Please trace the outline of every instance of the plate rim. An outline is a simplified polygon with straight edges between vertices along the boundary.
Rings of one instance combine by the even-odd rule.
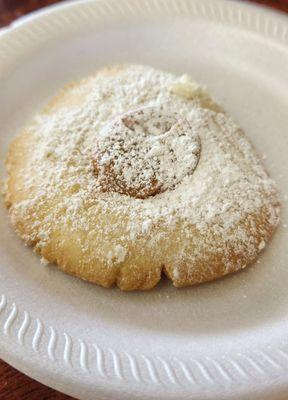
[[[80,10],[79,6],[86,6],[89,13],[93,11],[95,16],[101,9],[100,18],[111,18],[111,9],[115,18],[121,18],[123,7],[129,12],[131,17],[135,11],[146,12],[148,16],[160,10],[168,15],[183,15],[195,18],[203,18],[226,24],[231,24],[243,30],[248,30],[260,35],[288,49],[288,24],[286,15],[257,5],[223,0],[76,0],[50,6],[21,18],[0,34],[0,60],[4,62],[2,69],[6,71],[11,61],[15,63],[20,55],[19,47],[24,51],[31,39],[40,45],[42,40],[55,33],[59,28],[64,29],[71,24],[71,20],[67,17],[66,13],[70,13],[73,21],[85,18],[85,10],[80,13],[74,12]],[[251,354],[245,356],[252,366],[253,374],[245,372],[238,360],[224,355],[219,359],[193,360],[200,376],[201,383],[199,387],[191,372],[191,365],[184,359],[165,359],[161,357],[149,357],[126,352],[120,352],[110,348],[106,349],[85,342],[79,338],[74,338],[65,332],[61,332],[64,338],[62,351],[63,355],[62,366],[69,364],[70,354],[72,348],[76,342],[79,347],[78,370],[87,377],[91,372],[87,364],[87,359],[90,352],[96,352],[95,366],[96,378],[105,379],[111,379],[104,370],[103,366],[106,362],[112,366],[117,383],[121,379],[123,384],[134,382],[138,385],[156,384],[161,386],[174,385],[200,388],[203,384],[215,388],[229,384],[243,383],[244,378],[253,382],[256,377],[264,377],[268,373],[259,362],[259,354],[269,361],[269,371],[268,376],[273,375],[279,368],[285,375],[287,359],[283,358],[283,349],[272,348],[259,350],[257,357]],[[28,311],[23,310],[4,293],[0,293],[0,342],[20,345],[23,350],[38,352],[37,344],[41,338],[41,331],[49,332],[46,343],[45,355],[41,349],[41,356],[45,356],[51,363],[61,362],[55,358],[55,348],[60,334],[53,326],[46,326],[42,320],[31,316]],[[0,347],[0,356],[15,366],[22,366],[21,370],[27,373],[27,369],[16,351],[11,358],[5,349]],[[25,340],[28,328],[33,324],[35,328],[31,343]],[[227,358],[234,369],[232,374],[226,367]],[[143,367],[147,373],[144,381],[139,372]],[[211,374],[206,366],[212,366],[218,373]],[[185,381],[180,382],[177,376],[179,369]],[[46,380],[36,374],[37,380]],[[68,382],[71,371],[65,376]],[[273,349],[273,358],[269,355]],[[55,386],[61,390],[61,385]]]

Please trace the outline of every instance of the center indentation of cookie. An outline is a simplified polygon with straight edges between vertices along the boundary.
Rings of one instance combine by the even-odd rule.
[[[97,138],[95,155],[93,161],[95,174],[101,191],[106,192],[116,192],[136,198],[144,199],[173,188],[182,181],[185,176],[192,174],[196,167],[200,156],[200,138],[188,121],[182,118],[176,113],[164,110],[164,107],[144,107],[122,115],[104,127]]]

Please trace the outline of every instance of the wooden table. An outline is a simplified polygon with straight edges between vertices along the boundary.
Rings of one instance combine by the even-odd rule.
[[[72,398],[51,389],[29,378],[0,360],[0,400],[73,400]],[[40,8],[46,5],[53,4],[60,1],[58,0],[0,0],[0,27],[7,25],[12,21],[21,16],[36,9]],[[254,2],[270,6],[288,13],[288,0],[254,0]]]

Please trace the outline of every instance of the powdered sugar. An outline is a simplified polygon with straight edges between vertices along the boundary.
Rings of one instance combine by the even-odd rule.
[[[117,120],[109,124],[100,133],[97,140],[97,148],[95,158],[95,168],[100,189],[104,191],[113,191],[139,198],[146,198],[173,188],[182,181],[185,176],[192,174],[198,162],[200,154],[200,138],[188,121],[178,116],[176,111],[163,107],[144,107],[119,116]]]
[[[127,253],[127,251],[123,246],[119,245],[117,245],[113,246],[115,247],[111,246],[111,249],[108,251],[107,256],[108,265],[110,266],[111,265],[116,261],[118,263],[120,263],[124,261],[126,257]]]
[[[192,79],[189,75],[185,74],[181,76],[181,77],[171,84],[170,88],[171,92],[177,95],[187,99],[189,100],[197,98],[209,98],[209,96],[205,88],[196,82],[192,80]]]
[[[163,259],[163,263],[176,266],[184,259],[188,259],[192,268],[199,257],[209,253],[225,252],[225,243],[230,242],[236,252],[246,253],[248,258],[255,256],[261,246],[257,237],[258,232],[252,215],[264,209],[270,224],[276,226],[278,219],[277,197],[273,182],[267,175],[252,147],[241,131],[228,116],[204,108],[208,106],[215,110],[217,106],[207,96],[187,95],[181,79],[182,91],[170,91],[177,82],[177,76],[142,66],[130,66],[114,74],[98,75],[69,90],[70,98],[76,100],[70,105],[60,101],[58,106],[40,114],[28,130],[35,150],[30,155],[22,174],[22,184],[27,195],[25,199],[13,204],[11,211],[15,218],[19,215],[31,227],[28,241],[36,241],[41,248],[57,232],[61,238],[67,230],[83,256],[88,252],[109,267],[122,262],[129,257],[131,249],[144,257],[147,248],[153,256]],[[123,114],[144,107],[160,108],[165,116],[158,129],[154,123],[125,131],[120,127],[121,138],[125,137],[125,157],[117,164],[115,155],[121,153],[114,148],[110,156],[111,135],[105,136],[103,128],[115,120],[120,122]],[[97,149],[102,156],[98,160],[100,168],[112,159],[114,163],[113,177],[118,179],[130,189],[132,179],[136,179],[136,189],[144,191],[154,186],[153,176],[157,176],[157,190],[142,199],[123,194],[119,190],[107,191],[99,190],[99,174],[107,174],[105,168],[95,175],[95,153]],[[191,136],[184,135],[183,143],[178,130],[174,135],[170,125],[177,124],[179,120],[185,121],[185,132],[191,132]],[[132,156],[131,149],[133,137],[136,141],[135,159],[139,161],[136,168],[128,169],[127,164]],[[177,253],[168,247],[173,243],[179,244],[181,252]],[[176,169],[169,152],[171,147],[176,155]],[[226,266],[229,270],[229,254],[224,254]],[[263,227],[263,237],[267,236]],[[149,144],[156,138],[154,145]]]

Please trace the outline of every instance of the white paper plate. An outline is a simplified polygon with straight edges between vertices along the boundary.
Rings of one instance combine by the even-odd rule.
[[[257,264],[244,271],[216,282],[188,289],[177,290],[166,281],[153,291],[144,293],[123,293],[116,289],[106,290],[65,275],[52,266],[41,266],[39,260],[13,233],[6,212],[1,203],[0,253],[0,357],[27,374],[46,384],[84,400],[95,399],[190,399],[198,400],[247,399],[288,399],[288,315],[287,214],[288,138],[288,24],[285,16],[242,3],[210,0],[101,0],[67,3],[45,10],[19,22],[0,36],[0,146],[1,168],[10,139],[50,97],[65,83],[93,72],[96,68],[115,63],[130,62],[147,64],[179,73],[186,72],[208,86],[213,94],[244,128],[266,160],[266,165],[282,191],[283,206],[281,226]]]

